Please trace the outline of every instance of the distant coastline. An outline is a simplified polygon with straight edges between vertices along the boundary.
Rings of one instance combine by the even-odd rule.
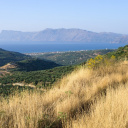
[[[103,43],[104,44],[99,43],[91,44],[91,43],[86,44],[79,42],[80,43],[65,44],[67,43],[63,44],[58,44],[55,42],[52,43],[54,44],[46,44],[48,43],[42,44],[33,44],[29,43],[29,45],[26,41],[26,44],[0,44],[0,48],[2,48],[6,50],[18,52],[23,53],[35,53],[50,52],[61,52],[74,51],[87,50],[91,50],[106,49],[117,49],[119,47],[127,45],[128,44],[123,43],[119,44],[115,43],[117,44]]]

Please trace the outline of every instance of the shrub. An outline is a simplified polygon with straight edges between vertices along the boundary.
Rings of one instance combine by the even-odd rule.
[[[92,58],[87,61],[87,67],[91,69],[93,69],[97,68],[102,64],[105,66],[109,66],[115,63],[116,59],[117,58],[113,55],[109,58],[111,59],[106,58],[101,55],[99,55],[94,58],[95,59]]]
[[[101,55],[96,56],[93,60],[92,58],[87,61],[87,67],[91,69],[93,69],[99,66],[99,65],[103,60],[103,56]]]

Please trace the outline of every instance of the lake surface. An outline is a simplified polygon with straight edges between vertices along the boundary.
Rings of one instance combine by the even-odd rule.
[[[36,44],[32,43],[23,43],[25,42],[21,43],[21,41],[19,44],[13,43],[12,44],[6,43],[1,43],[0,41],[0,48],[2,48],[6,50],[19,52],[22,53],[31,53],[36,52],[34,53],[43,52],[57,52],[57,51],[59,52],[64,51],[62,52],[67,51],[72,51],[89,50],[106,49],[117,49],[119,47],[127,45],[128,44],[109,44],[101,43],[103,44],[99,43],[80,43],[82,42],[76,43],[59,43],[61,44],[57,43],[41,43],[43,44],[39,43]]]

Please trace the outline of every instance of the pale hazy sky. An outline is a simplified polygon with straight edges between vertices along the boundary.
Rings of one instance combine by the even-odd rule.
[[[0,0],[0,31],[3,30],[10,30],[31,31],[40,31],[47,28],[78,28],[96,32],[113,32],[117,33],[128,34],[128,0]]]

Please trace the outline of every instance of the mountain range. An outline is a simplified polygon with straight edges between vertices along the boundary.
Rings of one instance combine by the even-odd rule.
[[[0,41],[53,41],[64,42],[68,41],[73,42],[77,42],[94,43],[128,43],[128,35],[114,33],[108,32],[100,32],[102,33],[93,32],[85,30],[79,29],[67,29],[61,28],[63,29],[46,29],[42,31],[36,32],[25,32],[19,31],[7,30],[3,30],[0,34]]]

